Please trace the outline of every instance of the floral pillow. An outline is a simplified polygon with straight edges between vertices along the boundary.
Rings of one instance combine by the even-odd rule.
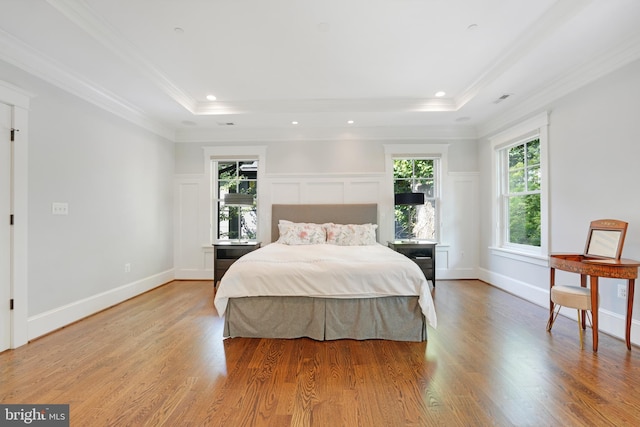
[[[296,223],[285,221],[280,221],[278,225],[280,236],[276,242],[289,245],[299,245],[322,244],[326,243],[326,232],[324,227],[320,224],[306,223]]]
[[[329,223],[324,225],[326,230],[326,240],[328,244],[331,244],[343,246],[350,246],[373,245],[377,243],[376,234],[377,224],[345,224],[347,225]]]

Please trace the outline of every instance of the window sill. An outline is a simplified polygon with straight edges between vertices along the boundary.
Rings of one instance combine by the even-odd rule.
[[[537,254],[527,253],[519,251],[497,247],[488,247],[492,255],[498,256],[522,262],[524,262],[544,267],[548,267],[548,257],[543,255]]]

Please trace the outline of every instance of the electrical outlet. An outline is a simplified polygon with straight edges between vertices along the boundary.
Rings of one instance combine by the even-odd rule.
[[[131,265],[130,263],[126,263],[124,267],[125,274],[126,273],[127,273],[131,271]]]
[[[68,203],[64,202],[53,202],[52,205],[52,214],[55,215],[68,215]]]
[[[618,284],[617,293],[618,298],[622,298],[623,299],[627,298],[627,288],[626,284]]]

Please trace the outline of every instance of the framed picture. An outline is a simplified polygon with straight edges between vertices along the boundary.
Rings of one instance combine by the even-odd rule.
[[[584,255],[590,257],[601,258],[620,259],[627,229],[628,223],[617,220],[604,219],[591,222],[587,239]]]

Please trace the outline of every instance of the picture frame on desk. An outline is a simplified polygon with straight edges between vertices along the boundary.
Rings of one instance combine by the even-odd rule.
[[[608,259],[620,259],[626,234],[628,223],[618,220],[606,219],[591,221],[585,248],[584,255],[590,257]]]

